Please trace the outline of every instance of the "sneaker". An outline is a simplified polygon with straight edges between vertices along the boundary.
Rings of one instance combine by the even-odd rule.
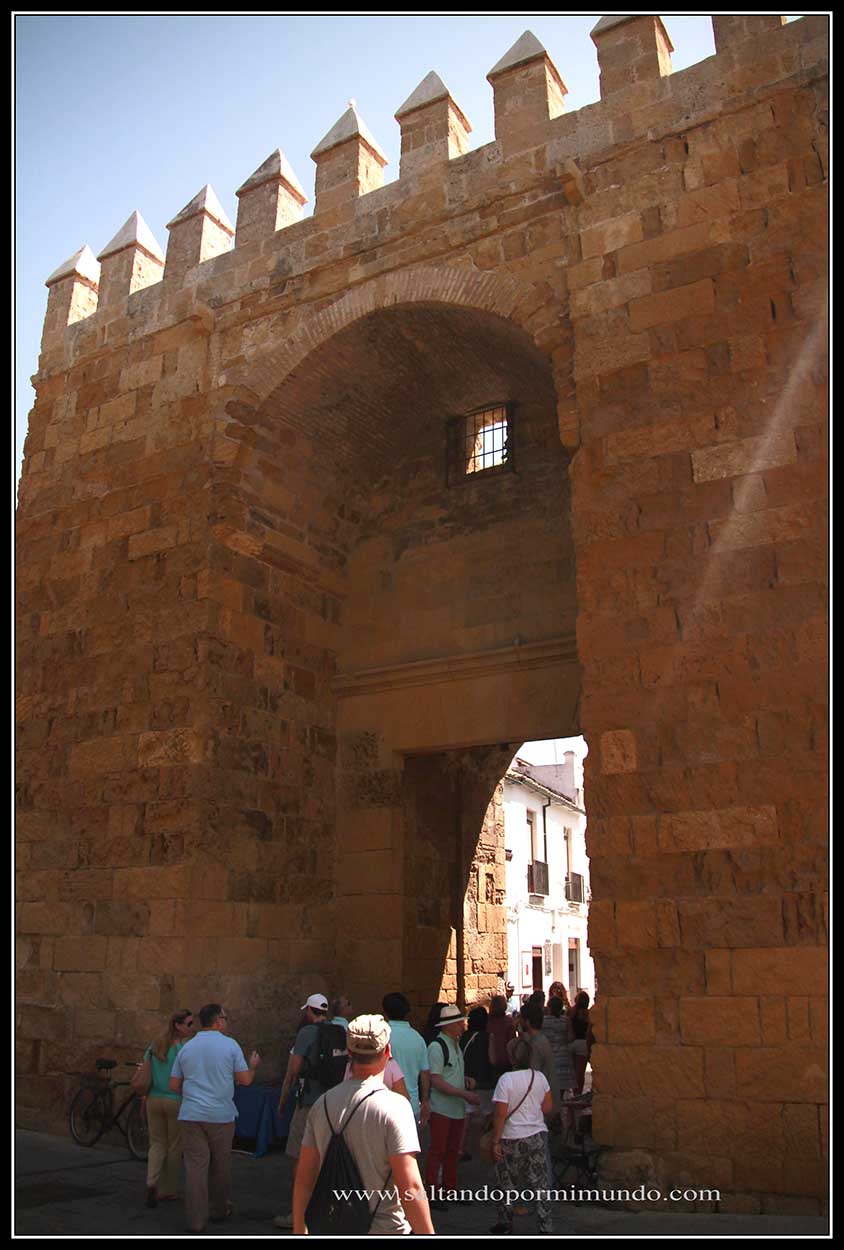
[[[291,1230],[294,1226],[294,1221],[292,1212],[287,1214],[282,1214],[275,1216],[272,1222],[275,1227],[282,1229]]]

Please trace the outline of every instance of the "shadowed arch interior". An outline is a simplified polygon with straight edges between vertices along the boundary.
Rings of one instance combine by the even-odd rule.
[[[324,623],[313,649],[288,659],[307,665],[314,679],[301,678],[319,741],[335,742],[333,888],[341,980],[362,1001],[385,984],[404,985],[420,1004],[442,993],[466,998],[496,986],[495,975],[506,960],[503,907],[478,910],[476,853],[484,856],[484,891],[503,898],[503,831],[483,816],[513,742],[574,732],[578,679],[572,641],[575,614],[567,455],[558,437],[555,390],[548,361],[521,328],[485,311],[441,304],[414,304],[383,309],[347,326],[302,361],[256,410],[229,410],[247,425],[257,456],[237,487],[250,534],[260,535],[283,577],[285,568],[325,600]],[[513,472],[446,485],[446,429],[449,419],[495,403],[511,406]],[[330,818],[328,800],[320,808],[320,823]]]

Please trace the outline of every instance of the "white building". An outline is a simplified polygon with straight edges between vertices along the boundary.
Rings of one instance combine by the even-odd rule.
[[[520,996],[541,988],[547,993],[552,981],[562,981],[572,999],[577,989],[585,989],[594,1001],[595,989],[594,965],[587,947],[587,916],[589,896],[589,868],[585,846],[586,817],[583,799],[583,758],[586,749],[583,740],[566,740],[565,745],[583,746],[578,750],[565,750],[561,763],[535,765],[516,755],[504,779],[504,808],[506,863],[506,898],[508,922],[508,976]]]

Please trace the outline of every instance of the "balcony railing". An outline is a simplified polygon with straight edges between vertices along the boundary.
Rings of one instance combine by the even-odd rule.
[[[527,865],[528,893],[547,895],[549,892],[549,883],[548,864],[541,861],[533,861]]]
[[[565,898],[571,902],[582,903],[586,902],[586,891],[584,879],[581,874],[572,873],[565,879]]]

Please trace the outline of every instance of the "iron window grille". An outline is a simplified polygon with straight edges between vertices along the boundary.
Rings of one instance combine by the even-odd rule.
[[[477,479],[479,475],[487,476],[512,471],[513,413],[510,405],[500,404],[476,410],[451,420],[447,428],[447,480],[449,486]]]
[[[533,861],[527,864],[528,892],[534,894],[549,895],[549,881],[548,864],[540,861]]]
[[[586,893],[584,879],[581,874],[572,873],[566,878],[565,885],[565,897],[569,901],[583,904],[586,900]]]

